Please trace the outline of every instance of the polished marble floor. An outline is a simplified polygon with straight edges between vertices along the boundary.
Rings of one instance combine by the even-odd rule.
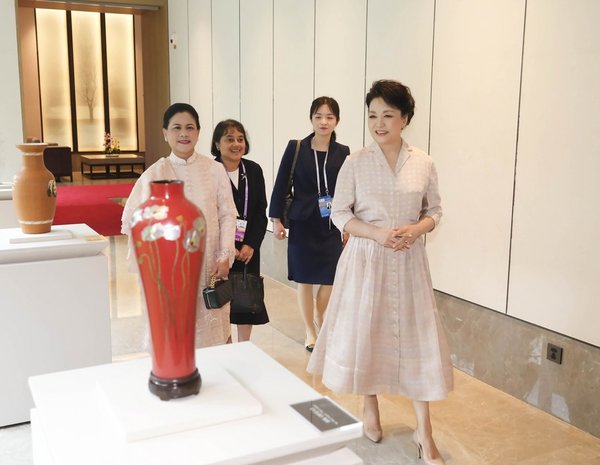
[[[455,389],[446,401],[433,403],[431,407],[435,438],[448,465],[573,465],[577,464],[600,465],[600,440],[477,380],[455,369]],[[303,348],[304,335],[301,320],[296,307],[295,290],[266,276],[266,297],[271,323],[254,329],[251,340],[297,376],[320,392],[333,398],[358,417],[362,411],[362,400],[359,396],[334,394],[323,386],[318,378],[306,373],[305,368],[310,355]],[[140,293],[136,277],[127,271],[125,264],[125,242],[123,236],[110,237],[110,247],[106,252],[109,257],[113,358],[115,362],[148,355],[143,352],[143,320],[140,302]],[[419,464],[411,437],[414,420],[410,401],[396,396],[385,396],[380,399],[384,437],[380,444],[374,444],[364,438],[349,443],[350,448],[363,458],[365,464]],[[33,464],[29,424],[0,428],[0,465]],[[268,232],[265,241],[274,240]]]

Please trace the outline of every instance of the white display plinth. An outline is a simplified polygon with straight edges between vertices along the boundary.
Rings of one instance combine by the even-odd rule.
[[[111,356],[110,312],[108,282],[108,258],[99,252],[97,244],[90,246],[96,255],[83,257],[6,263],[0,263],[0,371],[2,378],[0,385],[0,427],[28,421],[33,401],[27,387],[28,376],[110,362]],[[52,241],[36,243],[37,255],[43,257],[45,248],[56,248]],[[3,244],[0,254],[12,255],[13,250],[20,248],[25,244]],[[98,235],[85,225],[71,225],[76,230],[86,227],[88,234]],[[0,230],[0,236],[6,237],[6,230]],[[27,253],[32,254],[33,250],[29,248]]]
[[[13,234],[7,236],[8,244],[23,244],[39,242],[57,241],[61,240],[72,239],[76,236],[68,229],[61,229],[54,227],[48,233],[32,234],[23,233],[20,229],[12,229]]]
[[[12,199],[12,183],[8,183],[0,182],[0,229],[7,228],[14,228],[19,227],[19,223],[17,219],[13,200]]]
[[[226,371],[263,406],[262,414],[204,426],[194,429],[128,443],[121,433],[114,428],[114,418],[97,396],[98,384],[121,378],[128,372],[141,372],[137,383],[146,387],[150,360],[143,359],[39,376],[30,378],[30,386],[36,406],[32,414],[32,431],[35,465],[94,465],[113,465],[183,463],[214,465],[285,464],[308,465],[359,465],[363,462],[344,446],[346,442],[362,436],[362,423],[358,422],[342,428],[321,432],[289,406],[293,404],[321,397],[319,393],[312,389],[251,343],[246,342],[196,350],[196,361],[204,384],[210,387],[214,366]],[[229,393],[224,391],[215,402],[225,403],[232,400]],[[168,407],[172,401],[163,403]]]
[[[108,240],[85,224],[53,225],[49,233],[35,234],[25,234],[18,228],[0,229],[0,264],[13,263],[18,263],[79,257],[92,256],[97,255],[108,246]]]
[[[261,414],[263,406],[239,382],[218,365],[205,365],[201,374],[202,379],[201,394],[163,402],[149,391],[148,383],[140,382],[148,378],[151,367],[149,363],[145,365],[138,364],[119,376],[99,380],[97,394],[115,420],[114,424],[123,435],[126,441],[134,441],[199,428],[204,426],[227,422]]]
[[[8,200],[12,199],[12,190],[13,186],[11,182],[6,182],[0,181],[0,200]]]

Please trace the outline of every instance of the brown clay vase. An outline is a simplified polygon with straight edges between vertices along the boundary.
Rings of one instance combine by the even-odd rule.
[[[14,176],[13,185],[13,200],[16,211],[16,215],[22,231],[29,234],[37,234],[50,232],[56,208],[56,185],[54,176],[45,166],[43,158],[43,151],[48,145],[44,143],[29,143],[16,146],[23,154],[23,162],[21,170]]]

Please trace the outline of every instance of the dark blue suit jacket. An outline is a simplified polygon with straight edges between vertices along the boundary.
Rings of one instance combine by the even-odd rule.
[[[311,148],[311,140],[314,136],[314,132],[301,141],[300,148],[293,178],[294,198],[289,211],[289,218],[295,220],[305,220],[309,217],[313,210],[318,209],[318,199],[317,176],[313,150]],[[282,158],[272,193],[269,211],[269,218],[282,218],[284,198],[287,192],[288,181],[296,146],[296,140],[290,140],[286,148]],[[329,147],[326,169],[329,191],[329,195],[334,196],[338,173],[343,163],[350,152],[349,147],[332,141]],[[325,191],[320,193],[325,196]]]

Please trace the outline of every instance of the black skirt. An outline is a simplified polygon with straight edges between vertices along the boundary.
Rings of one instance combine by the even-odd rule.
[[[342,250],[341,232],[331,223],[330,218],[321,218],[318,208],[315,208],[308,219],[302,221],[290,220],[288,247],[288,279],[300,283],[333,285],[336,267]]]

